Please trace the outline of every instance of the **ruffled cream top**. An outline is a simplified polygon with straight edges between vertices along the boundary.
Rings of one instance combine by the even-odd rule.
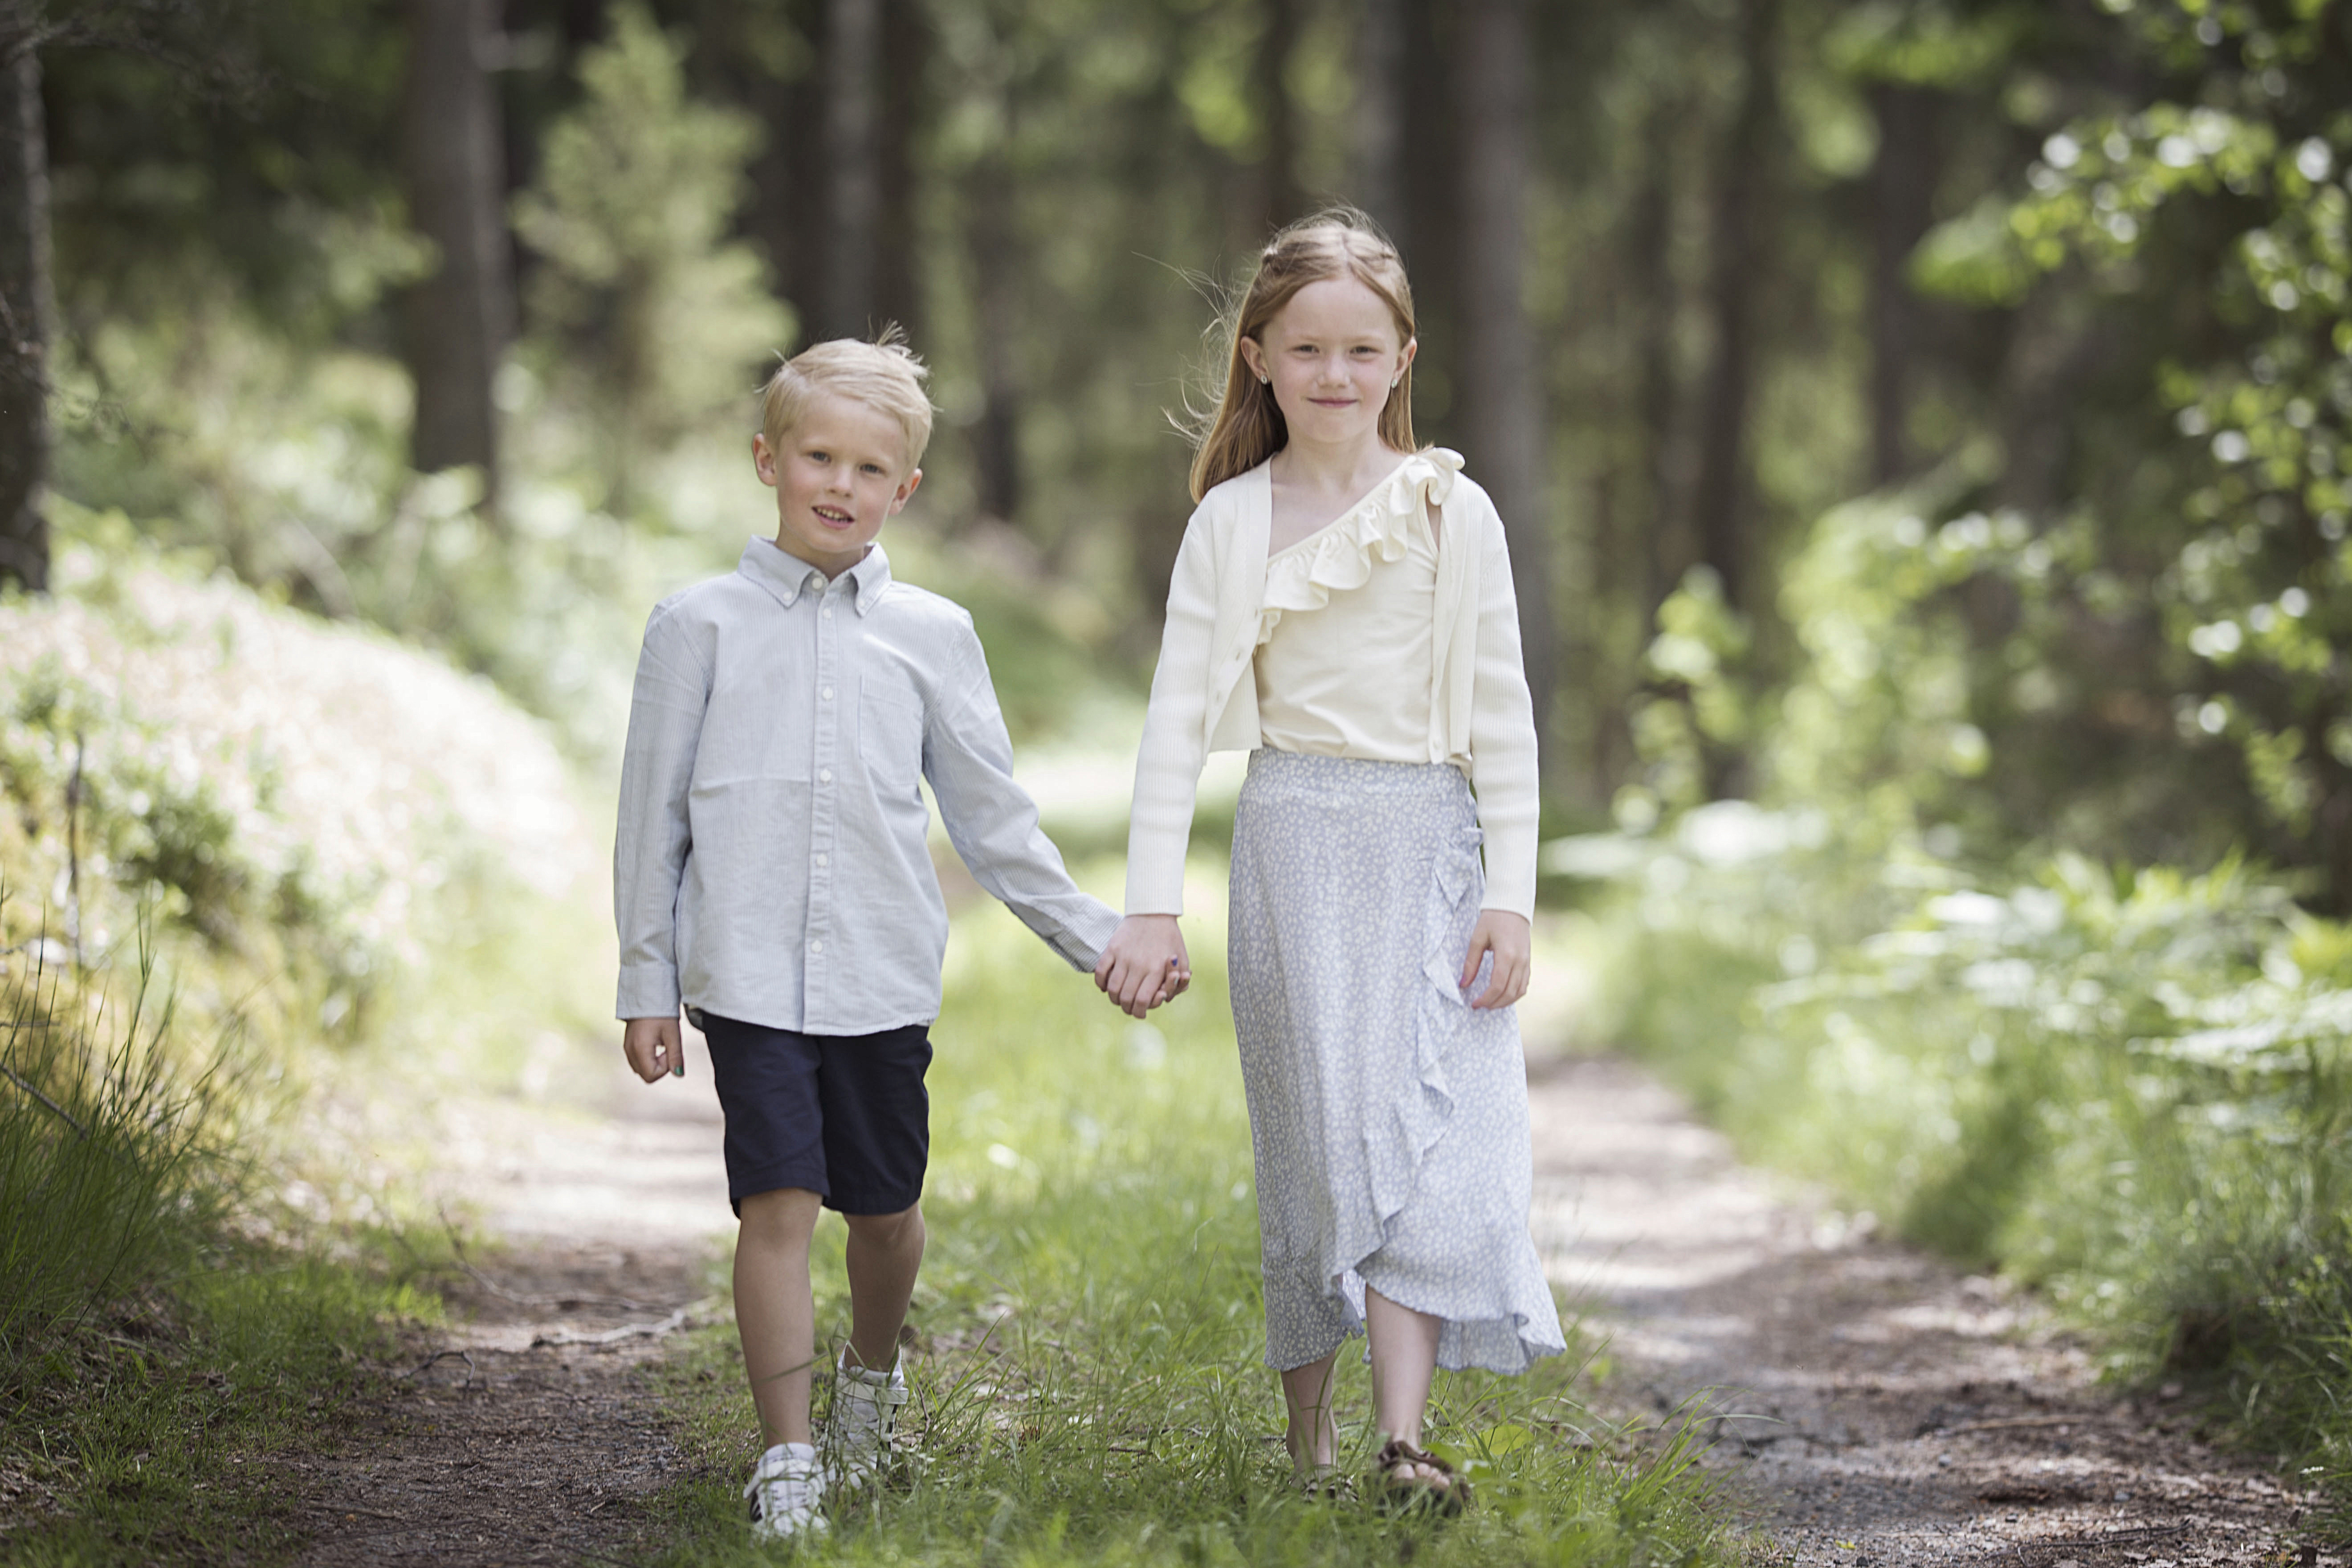
[[[1262,744],[1286,752],[1406,763],[1448,761],[1432,732],[1439,548],[1407,463],[1332,522],[1268,559],[1254,669]]]
[[[1127,912],[1181,913],[1186,852],[1200,773],[1208,752],[1265,744],[1254,667],[1259,648],[1287,622],[1312,622],[1283,600],[1336,592],[1330,578],[1360,561],[1369,577],[1382,544],[1356,551],[1362,533],[1322,531],[1301,543],[1318,547],[1302,586],[1269,593],[1272,500],[1268,463],[1211,489],[1192,515],[1171,574],[1160,650],[1139,752],[1129,833]],[[1373,496],[1373,516],[1440,516],[1433,617],[1428,658],[1426,736],[1418,762],[1465,760],[1485,839],[1486,907],[1528,914],[1534,903],[1538,805],[1537,748],[1504,528],[1489,497],[1464,473],[1459,455],[1434,447],[1409,457]]]

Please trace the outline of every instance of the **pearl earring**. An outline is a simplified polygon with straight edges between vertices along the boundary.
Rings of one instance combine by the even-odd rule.
[[[1396,376],[1391,379],[1391,389],[1395,388],[1401,384],[1402,375],[1402,372]]]

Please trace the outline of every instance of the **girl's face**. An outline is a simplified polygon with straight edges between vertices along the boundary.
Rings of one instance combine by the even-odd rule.
[[[1315,445],[1343,445],[1377,437],[1379,420],[1391,391],[1415,353],[1416,342],[1401,341],[1395,317],[1378,294],[1352,277],[1341,276],[1307,284],[1268,321],[1260,340],[1243,339],[1239,348],[1251,371],[1269,384],[1293,438]]]

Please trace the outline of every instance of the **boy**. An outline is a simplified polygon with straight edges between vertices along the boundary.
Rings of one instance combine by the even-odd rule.
[[[919,362],[887,332],[881,342],[824,342],[786,362],[767,385],[753,463],[778,502],[777,537],[750,542],[734,574],[689,587],[655,608],[645,636],[625,754],[614,872],[625,1056],[647,1083],[682,1070],[679,1006],[706,1036],[725,1120],[724,1160],[740,1226],[733,1272],[738,1330],[766,1447],[748,1488],[756,1540],[821,1530],[827,1482],[871,1483],[887,1459],[896,1412],[908,1399],[898,1348],[926,1237],[919,1202],[928,1156],[928,1028],[939,1012],[947,918],[928,853],[919,778],[929,776],[950,837],[975,878],[1080,972],[1091,971],[1120,917],[1075,887],[1012,773],[1011,746],[970,616],[947,600],[894,580],[876,535],[916,491],[932,417]],[[809,1422],[814,1319],[806,1259],[821,1205],[845,1215],[853,1327],[835,1370],[828,1463],[819,1461]]]

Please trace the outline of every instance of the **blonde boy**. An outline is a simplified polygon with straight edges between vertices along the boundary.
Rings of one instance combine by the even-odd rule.
[[[650,616],[635,683],[614,860],[625,1056],[648,1084],[682,1069],[679,1008],[706,1034],[725,1118],[725,1158],[740,1228],[734,1268],[736,1318],[765,1450],[746,1490],[758,1540],[823,1529],[827,1485],[871,1482],[887,1459],[894,1415],[907,1397],[898,1348],[926,1237],[919,1201],[927,1162],[929,1027],[938,1016],[947,918],[928,853],[920,780],[929,779],[949,836],[975,878],[1079,972],[1091,972],[1119,916],[1074,886],[1012,770],[1011,746],[971,617],[950,601],[893,579],[877,534],[917,490],[931,419],[919,361],[887,333],[882,342],[823,342],[786,362],[768,384],[752,461],[777,500],[777,534],[748,543],[736,571],[666,599]],[[809,1420],[814,1337],[807,1249],[822,1205],[845,1215],[853,1328],[837,1363],[827,1453],[820,1459]]]

